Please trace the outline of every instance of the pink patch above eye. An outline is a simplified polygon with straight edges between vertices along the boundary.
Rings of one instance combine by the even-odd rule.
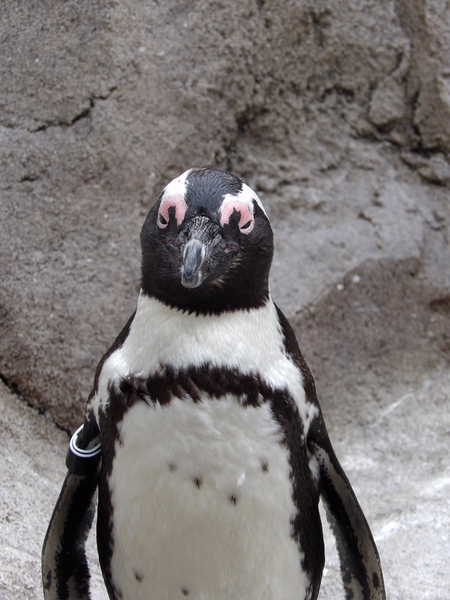
[[[222,210],[220,222],[221,226],[228,224],[231,217],[234,211],[235,210],[240,213],[239,228],[242,233],[247,234],[251,232],[254,226],[254,218],[247,204],[241,201],[238,200],[226,203]]]
[[[157,223],[158,227],[162,229],[167,227],[170,219],[169,212],[169,208],[174,208],[176,221],[178,226],[182,223],[186,212],[186,205],[183,196],[167,196],[163,198],[159,209]]]

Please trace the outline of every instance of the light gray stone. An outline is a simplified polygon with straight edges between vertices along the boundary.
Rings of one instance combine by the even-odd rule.
[[[402,83],[391,77],[388,77],[379,84],[372,97],[369,107],[369,119],[378,127],[392,127],[404,118],[405,114],[405,91]]]

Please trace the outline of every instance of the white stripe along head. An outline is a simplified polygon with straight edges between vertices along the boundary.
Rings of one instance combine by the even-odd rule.
[[[159,228],[164,229],[168,225],[170,218],[169,210],[174,209],[174,215],[177,225],[180,226],[184,219],[187,207],[185,200],[186,186],[186,178],[191,171],[190,169],[169,183],[161,194],[161,199],[158,214],[158,218],[157,223]]]

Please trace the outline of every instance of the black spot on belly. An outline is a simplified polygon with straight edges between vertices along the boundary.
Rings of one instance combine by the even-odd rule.
[[[188,596],[190,592],[189,591],[187,588],[182,588],[182,590],[181,590],[183,595],[186,596]]]
[[[291,532],[290,530],[291,538],[293,538],[294,539],[296,534],[295,531],[295,517],[293,516],[291,516],[289,521],[291,526]]]
[[[195,486],[199,489],[201,488],[203,481],[201,477],[193,477],[192,479],[194,483]]]
[[[230,504],[231,503],[234,507],[237,504],[238,498],[236,494],[231,494],[229,497]]]
[[[171,462],[168,466],[170,471],[172,472],[176,470],[177,469],[177,465],[175,463]]]
[[[139,583],[143,581],[143,577],[141,573],[136,570],[133,572],[136,579]]]
[[[261,465],[262,472],[267,473],[268,473],[269,466],[267,461],[263,461],[262,460]]]

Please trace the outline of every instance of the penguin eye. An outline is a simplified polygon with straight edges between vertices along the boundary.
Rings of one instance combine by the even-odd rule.
[[[168,222],[164,216],[160,213],[158,213],[157,224],[160,229],[163,229],[167,227],[168,223]]]
[[[169,225],[169,221],[173,218],[175,218],[177,225],[180,226],[184,218],[187,207],[183,196],[179,195],[164,195],[160,205],[157,220],[157,225],[160,229],[164,229]]]
[[[241,233],[246,234],[250,233],[253,229],[254,225],[254,219],[252,219],[241,225],[240,223],[239,228]]]
[[[229,224],[231,219],[237,219],[239,217],[238,225],[239,229],[242,234],[248,234],[253,230],[255,222],[254,217],[247,203],[234,197],[225,200],[221,208],[221,215],[220,224],[223,226]]]

